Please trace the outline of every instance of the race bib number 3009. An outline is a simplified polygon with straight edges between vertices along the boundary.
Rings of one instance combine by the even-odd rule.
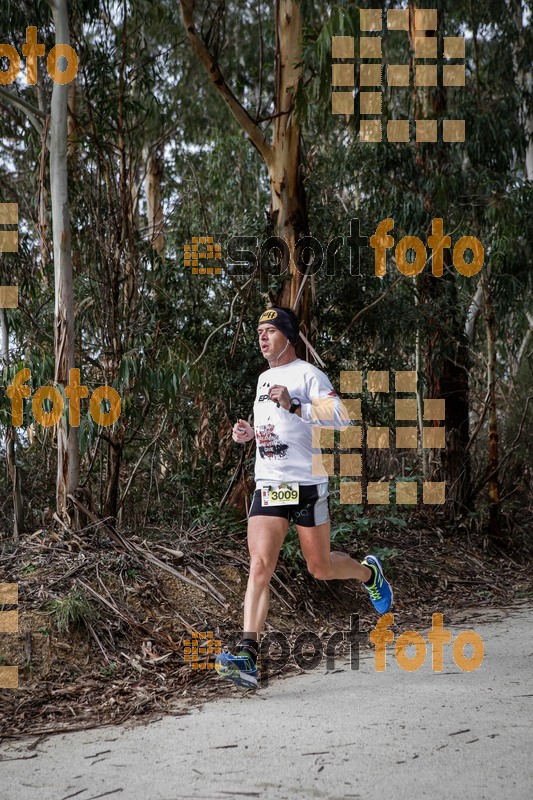
[[[299,500],[299,487],[298,483],[283,483],[272,486],[263,487],[261,490],[261,505],[264,507],[269,506],[292,505],[298,504]]]

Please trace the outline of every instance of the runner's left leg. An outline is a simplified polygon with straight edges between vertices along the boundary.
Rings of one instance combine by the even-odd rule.
[[[363,565],[345,553],[330,550],[330,521],[312,528],[296,525],[303,555],[306,561],[309,572],[316,578],[320,580],[343,579],[355,578],[363,582],[369,581],[373,575],[369,567]]]
[[[313,527],[297,526],[298,533],[303,554],[310,572],[318,579],[323,580],[356,578],[363,582],[363,586],[368,593],[373,606],[380,615],[389,611],[393,601],[393,593],[392,588],[384,576],[382,567],[378,558],[373,555],[367,555],[362,563],[341,552],[330,552],[330,522]]]

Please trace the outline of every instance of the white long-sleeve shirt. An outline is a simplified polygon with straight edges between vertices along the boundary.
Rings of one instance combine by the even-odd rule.
[[[270,483],[297,482],[302,485],[313,485],[327,482],[327,477],[317,474],[313,475],[313,455],[320,456],[320,448],[313,448],[312,437],[312,426],[321,426],[341,429],[351,425],[344,407],[325,373],[302,359],[297,359],[287,364],[269,369],[259,376],[254,407],[254,426],[256,441],[255,479],[258,486]],[[286,386],[291,398],[297,398],[301,404],[301,417],[277,406],[269,397],[268,392],[272,385]]]

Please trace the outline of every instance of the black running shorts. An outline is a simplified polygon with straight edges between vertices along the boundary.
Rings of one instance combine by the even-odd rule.
[[[287,519],[302,527],[313,527],[329,522],[329,498],[328,483],[326,482],[317,485],[299,486],[299,503],[294,505],[269,506],[263,507],[261,503],[261,489],[255,489],[248,517],[259,516],[265,516],[283,518]]]

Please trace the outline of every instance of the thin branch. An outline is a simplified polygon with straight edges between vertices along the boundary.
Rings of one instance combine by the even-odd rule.
[[[256,119],[256,123],[260,122],[261,107],[262,103],[263,81],[263,36],[261,20],[262,13],[261,10],[261,2],[258,0],[258,23],[259,45],[259,51],[258,70],[259,74],[258,93]]]
[[[102,435],[100,431],[97,436],[93,453],[89,465],[85,479],[80,485],[80,488],[84,488],[89,480],[92,469],[95,462],[98,451],[99,443]]]
[[[117,512],[122,506],[129,490],[132,482],[137,470],[149,449],[157,442],[161,435],[168,419],[168,413],[165,414],[159,428],[159,430],[156,435],[148,445],[146,446],[134,467],[128,481],[117,508]]]
[[[533,400],[533,395],[529,395],[526,401],[526,404],[522,418],[517,435],[511,445],[511,449],[514,449],[522,433],[523,426],[526,418],[530,401]]]
[[[381,302],[395,287],[403,278],[399,277],[374,301],[369,305],[360,310],[354,317],[342,333],[340,337],[337,338],[331,347],[324,351],[323,355],[331,351],[343,338],[360,317],[369,311]]]
[[[326,365],[324,361],[320,357],[317,352],[305,336],[302,331],[299,331],[299,336],[304,342],[306,346],[313,356],[315,360],[320,366],[323,369]]]
[[[482,426],[485,419],[488,408],[489,401],[489,397],[490,393],[487,393],[483,405],[483,409],[475,428],[473,432],[465,449],[465,456],[467,452],[468,453],[476,438]]]
[[[230,358],[234,358],[238,340],[242,326],[244,318],[248,305],[249,300],[251,296],[253,288],[253,280],[255,273],[249,283],[250,284],[244,300],[236,330],[232,345],[230,352]]]
[[[230,310],[230,318],[215,329],[207,338],[204,344],[202,351],[196,360],[192,364],[191,366],[195,366],[201,359],[204,355],[207,349],[208,344],[210,340],[217,332],[226,327],[232,322],[233,316],[233,309],[235,302],[240,295],[241,297],[241,291],[234,296],[234,297],[231,303]],[[245,288],[249,281],[242,287]]]
[[[257,123],[263,122],[270,121],[277,118],[290,114],[293,108],[287,110],[278,112],[261,117],[258,117],[256,120]]]
[[[181,11],[184,24],[193,50],[199,58],[215,88],[220,94],[235,118],[263,159],[269,167],[273,157],[273,150],[261,130],[235,96],[225,80],[217,63],[205,45],[194,24],[192,0],[180,0]]]
[[[531,395],[527,398],[524,411],[517,435],[508,450],[506,454],[495,469],[485,476],[477,485],[473,492],[473,497],[476,497],[492,477],[502,470],[504,465],[517,448],[517,444],[522,432],[523,427],[528,411],[530,401],[533,400],[533,395]]]
[[[22,110],[25,114],[30,122],[39,134],[42,135],[43,126],[39,121],[39,119],[45,120],[47,116],[36,107],[30,104],[10,91],[0,88],[0,99]]]
[[[292,307],[292,309],[297,315],[301,296],[303,292],[305,286],[311,274],[310,270],[313,263],[314,262],[310,261],[306,268],[304,275],[300,284],[298,292]]]
[[[225,493],[219,503],[219,508],[223,507],[234,487],[240,478],[241,470],[246,459],[250,456],[252,449],[252,444],[254,440],[252,440],[248,443],[248,447],[243,447],[241,450],[240,458],[230,481],[230,483]]]
[[[110,523],[105,523],[104,530],[114,544],[133,556],[143,560],[176,577],[185,583],[213,597],[220,605],[224,606],[225,600],[220,600],[220,593],[213,595],[208,587],[193,581],[167,563],[161,560],[146,548],[128,540]],[[81,503],[77,496],[69,493],[68,497],[80,511],[95,523],[104,521],[99,519],[98,515]],[[118,612],[118,607],[110,603],[89,586],[83,583],[79,578],[75,580],[83,585],[85,589],[108,605],[113,611]],[[121,617],[130,624],[133,619],[137,627],[148,630],[143,624],[136,621],[133,616],[127,617],[120,611]],[[126,608],[124,613],[129,614]]]

